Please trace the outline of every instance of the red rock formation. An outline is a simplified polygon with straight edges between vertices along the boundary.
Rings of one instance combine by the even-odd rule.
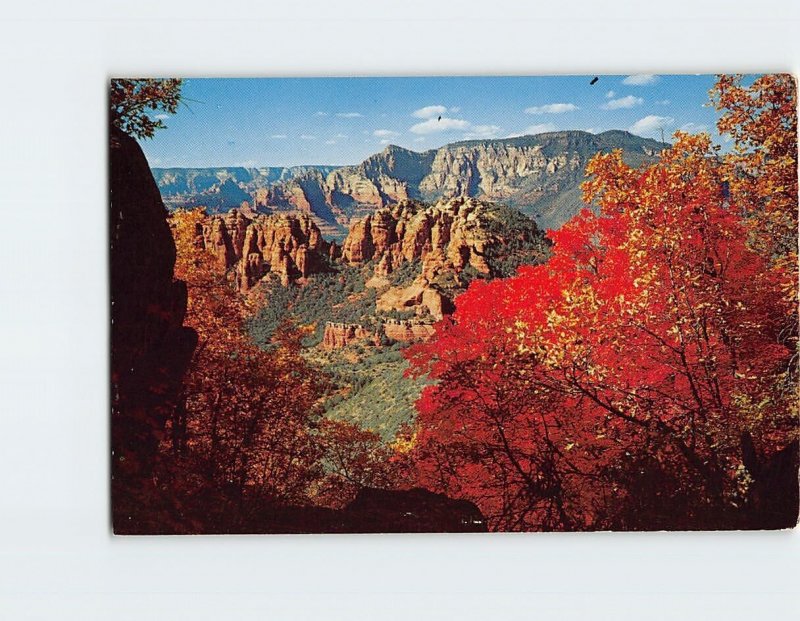
[[[349,324],[328,322],[325,327],[322,344],[323,348],[329,350],[340,349],[359,341],[363,341],[376,345],[380,345],[382,334],[394,341],[409,342],[427,340],[434,332],[433,325],[415,321],[399,320],[388,320],[376,331],[372,331],[358,324]]]
[[[402,227],[403,233],[400,242],[401,253],[407,262],[419,258],[423,258],[433,248],[431,241],[432,224],[430,215],[425,210],[414,214],[408,219],[403,221],[404,227]],[[402,228],[398,225],[398,229]]]
[[[400,288],[398,287],[390,288],[379,297],[376,303],[376,307],[378,311],[392,311],[390,310],[402,311],[407,310],[422,303],[423,295],[426,289],[426,283],[418,280],[406,287]]]
[[[382,255],[388,251],[391,245],[397,241],[395,228],[397,223],[389,211],[379,210],[372,217],[370,221],[369,231],[375,255]]]
[[[382,276],[397,268],[402,262],[422,259],[424,264],[428,256],[436,265],[436,271],[448,269],[462,270],[469,265],[480,272],[489,274],[491,270],[484,257],[487,245],[502,242],[491,235],[481,222],[489,218],[484,204],[474,199],[456,198],[429,206],[410,201],[402,201],[391,208],[380,209],[362,219],[353,222],[342,249],[342,256],[350,264],[363,263],[374,259],[381,266]]]
[[[410,342],[415,341],[426,340],[432,336],[434,332],[434,327],[430,324],[415,323],[409,321],[387,320],[383,325],[383,331],[386,337],[394,341]]]
[[[306,214],[288,214],[260,215],[253,218],[248,218],[234,208],[228,214],[210,217],[202,229],[201,242],[216,258],[223,269],[235,268],[236,284],[241,291],[247,291],[268,272],[279,274],[284,285],[295,278],[304,278],[313,273],[323,270],[326,262],[324,258],[338,256],[336,245],[325,241],[315,223]]]
[[[363,219],[356,221],[351,225],[348,235],[343,244],[342,251],[342,256],[348,263],[353,264],[361,263],[369,261],[373,257],[375,249],[372,238],[371,216],[368,216]]]
[[[210,220],[208,226],[203,227],[202,236],[203,246],[216,258],[219,268],[225,270],[229,268],[233,265],[235,258],[229,234],[226,227],[223,219],[219,217],[215,217]]]
[[[410,201],[402,201],[391,208],[380,209],[353,224],[342,248],[343,260],[352,265],[374,262],[374,277],[368,281],[371,287],[388,284],[387,277],[405,262],[421,261],[421,275],[410,285],[392,288],[382,293],[377,305],[379,311],[416,309],[419,314],[428,313],[438,320],[451,303],[434,284],[441,274],[458,274],[468,268],[486,275],[496,275],[486,258],[487,250],[491,247],[501,246],[505,241],[492,232],[496,207],[471,198],[455,198],[429,206]]]
[[[336,323],[328,322],[325,327],[322,344],[324,348],[330,350],[343,348],[354,342],[366,340],[371,342],[376,345],[380,343],[380,335],[358,324],[354,324]]]
[[[384,253],[378,262],[375,268],[374,272],[375,276],[380,277],[385,277],[389,275],[393,270],[393,262],[390,253]]]

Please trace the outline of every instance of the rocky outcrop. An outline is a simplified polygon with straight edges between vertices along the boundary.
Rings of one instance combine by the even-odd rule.
[[[381,209],[353,223],[342,249],[342,259],[352,266],[370,262],[374,263],[374,276],[366,283],[377,288],[389,282],[392,274],[405,263],[420,262],[420,274],[410,283],[400,283],[381,293],[377,301],[377,311],[401,311],[416,310],[418,314],[426,314],[437,320],[452,309],[452,291],[446,291],[441,283],[443,278],[451,283],[449,287],[464,288],[468,279],[475,276],[494,277],[509,275],[509,260],[533,264],[545,258],[547,249],[543,236],[534,223],[504,207],[470,198],[458,197],[431,205],[405,200],[391,207]]]
[[[414,310],[418,314],[430,316],[434,320],[441,320],[444,314],[452,311],[452,305],[449,299],[422,277],[419,277],[407,287],[391,287],[378,297],[376,304],[376,310],[380,312],[402,311]]]
[[[351,324],[330,322],[326,323],[323,336],[322,347],[327,350],[341,349],[359,342],[377,346],[381,344],[384,338],[391,341],[408,342],[428,340],[434,333],[433,324],[410,320],[402,320],[388,319],[376,330],[371,330],[359,324]]]
[[[342,512],[356,532],[487,532],[487,521],[475,504],[467,500],[450,498],[443,494],[434,493],[422,488],[414,488],[407,490],[385,490],[373,488],[362,488],[354,499]]]
[[[526,234],[525,241],[544,250],[543,238],[534,223],[528,223],[526,231],[503,231],[508,211],[499,206],[474,199],[459,197],[430,205],[421,204],[415,201],[403,201],[389,208],[382,209],[353,223],[342,248],[342,259],[350,264],[359,264],[372,260],[376,262],[378,275],[388,275],[403,263],[418,260],[422,261],[427,280],[434,278],[439,271],[452,269],[460,272],[468,267],[488,276],[500,275],[491,263],[490,248],[504,245],[504,234]]]
[[[260,215],[253,218],[246,217],[236,208],[226,214],[209,217],[202,228],[199,243],[216,257],[220,269],[232,271],[238,290],[246,292],[268,273],[278,274],[284,284],[326,269],[327,261],[338,254],[338,246],[324,240],[320,231],[310,216],[303,214],[286,214]]]
[[[166,218],[167,213],[144,156],[136,141],[116,129],[111,129],[110,175],[111,367],[112,502],[115,533],[143,532],[156,527],[169,528],[168,524],[151,524],[147,521],[158,514],[158,508],[151,505],[157,497],[154,478],[157,451],[168,419],[180,409],[181,382],[198,338],[193,330],[182,326],[186,308],[187,295],[184,283],[173,280],[175,248]]]
[[[371,224],[370,215],[362,220],[353,222],[347,237],[343,243],[342,254],[344,260],[351,264],[362,263],[370,260],[374,255],[374,247],[371,236]]]
[[[424,323],[418,323],[406,320],[393,320],[389,319],[384,323],[382,327],[384,335],[390,340],[404,342],[423,341],[429,339],[435,331],[433,325]]]
[[[272,505],[248,507],[240,520],[222,528],[207,527],[200,531],[205,534],[264,533],[377,533],[487,532],[488,528],[487,520],[475,504],[466,500],[453,498],[421,488],[394,490],[365,487],[358,490],[355,498],[342,509]]]
[[[358,324],[352,324],[328,322],[325,326],[322,344],[323,348],[330,350],[343,348],[358,341],[366,341],[374,345],[380,344],[380,334],[370,330]]]

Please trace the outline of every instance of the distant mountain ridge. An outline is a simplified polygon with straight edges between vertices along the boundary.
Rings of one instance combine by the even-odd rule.
[[[535,220],[541,229],[558,228],[582,207],[580,187],[587,162],[597,153],[621,149],[626,163],[636,166],[653,159],[668,145],[620,130],[612,130],[597,134],[576,130],[569,130],[510,138],[461,141],[419,153],[392,144],[355,166],[240,169],[154,169],[154,175],[167,203],[175,207],[182,200],[195,206],[216,198],[221,208],[206,204],[213,210],[224,211],[246,200],[257,210],[307,212],[327,234],[342,234],[354,220],[362,218],[378,209],[409,199],[429,202],[463,196],[498,202],[518,209]],[[191,170],[211,171],[199,174]],[[187,171],[180,175],[175,170]]]
[[[313,171],[319,171],[325,175],[333,170],[335,166],[304,165],[292,167],[219,167],[187,168],[175,167],[167,168],[153,167],[151,170],[167,207],[171,208],[201,204],[213,211],[225,211],[239,206],[243,200],[254,201],[259,190]]]

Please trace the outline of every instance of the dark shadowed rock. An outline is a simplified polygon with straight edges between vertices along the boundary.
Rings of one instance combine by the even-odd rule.
[[[246,508],[247,519],[234,523],[206,523],[203,533],[262,533],[285,534],[318,533],[394,533],[487,532],[486,520],[477,507],[469,501],[452,499],[442,494],[437,494],[421,488],[406,490],[387,490],[372,488],[363,488],[349,505],[340,510],[306,506],[263,506],[257,509]]]
[[[774,529],[793,528],[797,525],[800,508],[800,491],[798,477],[798,471],[800,467],[800,443],[796,440],[771,456],[759,454],[749,433],[742,435],[742,452],[743,462],[753,480],[748,492],[748,504],[745,511],[747,523],[745,527],[756,529]]]
[[[469,501],[452,499],[443,494],[437,494],[421,488],[415,488],[408,490],[386,490],[371,488],[362,488],[354,501],[343,510],[355,532],[485,532],[487,528],[485,519],[476,505]]]
[[[116,129],[112,129],[110,151],[110,192],[111,360],[112,466],[113,518],[115,532],[124,533],[146,528],[141,522],[153,508],[146,506],[146,499],[152,497],[154,463],[166,421],[176,408],[181,390],[181,380],[196,343],[196,333],[182,325],[186,309],[186,289],[183,282],[173,280],[175,246],[166,221],[166,211],[144,156],[136,141]]]

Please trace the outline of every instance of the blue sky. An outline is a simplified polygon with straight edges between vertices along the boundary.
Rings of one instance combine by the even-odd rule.
[[[185,102],[174,116],[165,118],[167,127],[142,144],[151,167],[286,166],[305,164],[355,164],[392,143],[420,152],[462,139],[503,137],[557,130],[580,129],[595,132],[621,128],[646,137],[660,138],[662,127],[666,138],[678,129],[715,132],[716,112],[705,104],[715,76],[637,74],[630,76],[600,76],[596,84],[590,85],[591,76],[505,77],[186,79],[182,91]]]

